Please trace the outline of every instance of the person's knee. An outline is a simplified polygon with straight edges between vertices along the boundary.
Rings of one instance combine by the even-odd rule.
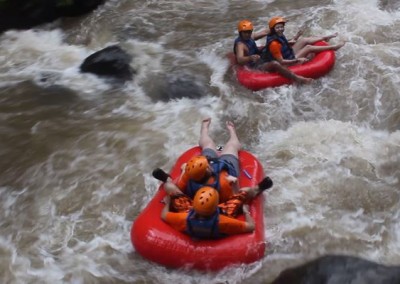
[[[267,69],[271,71],[273,71],[278,70],[281,66],[282,65],[278,62],[276,61],[272,61],[268,63],[267,64]]]
[[[277,67],[281,65],[280,63],[276,61],[273,61],[269,63],[272,65],[270,66]]]
[[[313,45],[307,44],[304,48],[304,49],[307,53],[315,51],[314,50],[314,49]]]

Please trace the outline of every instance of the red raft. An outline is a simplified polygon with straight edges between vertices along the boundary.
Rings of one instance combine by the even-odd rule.
[[[292,80],[288,79],[277,73],[271,73],[254,70],[236,64],[236,60],[234,54],[230,52],[229,58],[236,71],[236,75],[239,82],[248,89],[255,91],[271,87],[277,87],[286,84],[292,83]],[[331,50],[327,51],[318,52],[315,57],[308,62],[300,65],[289,66],[288,68],[296,74],[301,76],[315,79],[324,76],[332,69],[335,63],[335,55],[334,51]],[[319,46],[324,46],[329,45],[325,42],[321,41],[313,44]]]
[[[215,271],[232,265],[249,264],[261,259],[264,255],[265,249],[264,223],[263,212],[264,196],[260,195],[250,203],[250,213],[255,221],[256,227],[254,232],[236,235],[217,240],[193,240],[187,235],[177,231],[164,222],[159,218],[164,205],[162,201],[165,195],[165,191],[162,184],[148,205],[134,221],[131,231],[131,241],[137,252],[145,258],[149,260],[171,268],[182,268]],[[251,153],[244,151],[239,151],[239,159],[241,172],[239,178],[240,187],[257,185],[264,177],[264,172],[261,164]],[[170,174],[174,180],[181,174],[181,165],[187,162],[191,157],[202,154],[200,147],[195,147],[188,150],[180,156]],[[238,217],[244,220],[244,216]]]

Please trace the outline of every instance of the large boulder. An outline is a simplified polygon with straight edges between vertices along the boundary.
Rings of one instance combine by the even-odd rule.
[[[0,0],[0,33],[9,29],[28,29],[40,24],[51,22],[61,17],[67,16],[68,17],[79,16],[87,13],[93,10],[106,1],[104,0]]]
[[[126,81],[127,80],[131,80],[134,73],[133,69],[131,68],[130,63],[132,61],[132,57],[120,47],[116,45],[105,48],[92,54],[84,60],[80,67],[81,72],[86,72],[91,73],[102,76],[106,76]]]
[[[275,279],[271,284],[305,284],[342,284],[346,283],[359,284],[396,284],[400,283],[400,267],[394,266],[386,266],[362,259],[349,256],[341,256],[329,255],[317,259],[297,267],[288,269],[282,272],[277,279]]]

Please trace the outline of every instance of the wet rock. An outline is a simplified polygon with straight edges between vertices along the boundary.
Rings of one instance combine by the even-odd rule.
[[[98,7],[100,5],[104,4],[105,0],[52,0],[58,3],[56,10],[58,16],[67,17],[74,17],[83,15],[88,13],[92,11]]]
[[[348,256],[331,256],[324,256],[298,267],[285,270],[280,274],[278,278],[273,281],[272,284],[344,284],[348,283],[355,284],[396,284],[400,283],[400,267],[394,266],[386,266],[362,259]]]
[[[93,10],[106,1],[104,0],[0,0],[0,33],[9,29],[28,29],[41,24],[53,21],[61,17],[70,17],[83,15]]]
[[[129,65],[132,60],[131,56],[121,48],[119,46],[113,45],[105,48],[92,54],[84,60],[80,67],[81,72],[86,72],[96,74],[96,75],[112,77],[118,79],[125,80],[131,80],[134,72],[130,65]]]

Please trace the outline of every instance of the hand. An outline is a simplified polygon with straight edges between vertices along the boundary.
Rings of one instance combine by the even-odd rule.
[[[181,166],[181,171],[185,171],[185,170],[187,163],[183,163]]]
[[[297,62],[301,64],[305,63],[309,61],[309,59],[304,57],[300,57],[302,58],[297,58]]]
[[[172,182],[166,182],[164,185],[164,189],[168,195],[173,195],[180,194],[184,193]]]
[[[236,177],[229,175],[227,177],[226,175],[226,180],[231,184],[237,183],[238,180],[237,177]]]
[[[249,205],[248,204],[244,204],[242,210],[243,210],[243,214],[250,214],[249,209]]]
[[[260,56],[258,55],[251,55],[250,57],[252,62],[257,62],[260,58]]]
[[[297,33],[294,38],[296,40],[301,36],[303,35],[304,31],[305,30],[301,28]]]
[[[167,195],[163,198],[162,202],[165,204],[168,204],[169,206],[170,202],[170,197],[171,196]]]
[[[173,189],[169,191],[168,190],[168,194],[173,195],[180,195],[184,193],[180,190],[178,189]]]

